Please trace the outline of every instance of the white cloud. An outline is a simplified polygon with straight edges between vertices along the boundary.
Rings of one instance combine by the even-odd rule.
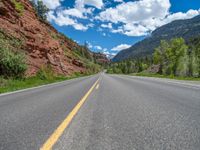
[[[79,9],[80,7],[84,7],[86,5],[92,6],[97,8],[100,9],[102,8],[104,4],[103,5],[103,0],[76,0],[75,2],[78,7],[79,5]]]
[[[85,18],[85,17],[81,11],[75,8],[71,8],[73,9],[66,9],[62,11],[63,15],[73,16],[74,17],[81,18]]]
[[[43,0],[46,5],[54,11],[48,14],[48,18],[50,21],[54,21],[57,25],[62,26],[73,26],[76,30],[80,30],[84,31],[90,28],[95,27],[95,21],[100,21],[96,24],[102,24],[96,30],[102,32],[106,29],[108,29],[113,33],[117,33],[124,34],[128,36],[142,36],[150,34],[155,29],[172,21],[179,19],[188,19],[196,16],[200,14],[200,10],[189,10],[183,14],[183,12],[171,13],[170,10],[171,5],[169,0],[141,0],[125,2],[122,0],[117,0],[109,1],[111,3],[115,2],[119,2],[116,7],[104,8],[111,5],[105,5],[108,1],[98,0],[75,0],[75,4],[73,8],[67,8],[61,7],[61,2],[64,0]],[[99,14],[94,14],[96,8],[100,10]]]
[[[103,50],[104,52],[108,50],[107,48],[103,48]]]
[[[83,24],[79,23],[74,19],[73,19],[66,15],[64,15],[63,11],[57,13],[57,15],[55,16],[53,11],[51,11],[47,14],[49,15],[47,16],[49,21],[54,21],[57,25],[62,26],[72,26],[74,29],[79,30],[86,31],[88,28],[88,26],[84,26]]]
[[[102,33],[103,36],[106,36],[106,33]]]
[[[114,23],[122,22],[125,23],[137,23],[143,20],[145,20],[154,17],[154,18],[163,17],[167,14],[170,7],[170,3],[169,0],[141,0],[139,1],[129,2],[120,4],[115,7],[117,8],[109,8],[104,11],[100,13],[99,18],[100,19],[103,21],[110,21]]]
[[[132,46],[127,44],[126,44],[123,44],[119,45],[115,47],[114,47],[110,50],[115,51],[120,51],[124,49],[130,48]]]
[[[98,50],[102,50],[102,47],[100,46],[94,46],[94,48]]]
[[[180,12],[172,14],[171,14],[165,18],[167,19],[163,20],[166,22],[164,23],[168,23],[175,20],[184,19],[189,19],[194,17],[195,16],[200,15],[200,9],[198,10],[191,10],[193,9],[189,10],[185,13]]]
[[[50,11],[47,16],[49,21],[54,21],[57,25],[62,26],[72,26],[74,29],[79,30],[86,31],[89,27],[93,27],[95,25],[91,23],[84,25],[81,23],[79,23],[77,19],[88,19],[88,14],[93,14],[91,13],[95,10],[92,8],[84,8],[85,4],[83,0],[76,0],[74,8],[62,9],[61,9],[54,11]]]
[[[117,53],[118,52],[115,53],[107,51],[104,51],[103,54],[105,54],[107,57],[108,58],[112,59]]]
[[[63,0],[42,0],[46,6],[50,9],[55,9],[61,5],[61,3],[59,3]],[[37,0],[36,0],[34,1],[39,1]]]
[[[102,29],[103,28],[107,28],[112,29],[112,23],[107,23],[109,24],[101,24]]]
[[[157,28],[174,20],[179,19],[186,19],[191,18],[200,14],[200,10],[189,10],[188,12],[184,13],[181,12],[177,13],[170,13],[169,8],[170,10],[171,5],[169,0],[140,0],[138,1],[124,2],[118,5],[114,8],[109,8],[104,11],[103,11],[95,18],[103,22],[111,22],[118,26],[119,27],[111,29],[111,32],[124,34],[130,36],[141,36],[149,34],[149,33]],[[121,25],[118,24],[120,23]]]
[[[99,9],[101,9],[103,6],[103,1],[101,0],[84,0],[85,4],[93,6]]]
[[[149,31],[150,30],[145,27],[139,24],[133,24],[129,23],[124,25],[123,24],[122,28],[119,28],[115,30],[114,29],[110,31],[114,33],[119,33],[124,34],[128,36],[140,36],[147,35]]]
[[[93,46],[90,42],[86,41],[86,43],[89,49],[92,49],[93,47]]]
[[[114,2],[122,3],[124,1],[122,0],[114,0]]]

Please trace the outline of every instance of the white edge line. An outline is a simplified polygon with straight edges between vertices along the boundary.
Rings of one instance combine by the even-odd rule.
[[[125,76],[133,78],[146,79],[150,79],[152,81],[157,81],[173,85],[182,85],[182,87],[191,88],[196,89],[200,89],[200,85],[197,84],[185,83],[178,82],[177,80],[164,78],[163,79],[161,78],[151,77],[135,76],[123,75],[121,76]],[[189,86],[191,87],[188,87]]]
[[[136,78],[151,79],[153,82],[153,80],[156,81],[160,81],[161,82],[170,84],[175,85],[182,85],[184,87],[198,89],[200,89],[200,85],[197,84],[185,83],[178,82],[177,80],[169,79],[164,79],[162,80],[161,78],[149,77],[144,77],[132,76],[130,77]],[[188,87],[189,86],[191,87]]]

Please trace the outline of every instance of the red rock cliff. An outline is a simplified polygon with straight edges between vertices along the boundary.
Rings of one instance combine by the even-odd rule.
[[[15,6],[11,0],[0,0],[0,30],[4,31],[8,35],[14,37],[18,39],[23,39],[22,51],[25,51],[27,58],[28,69],[26,73],[27,76],[31,76],[35,75],[40,68],[45,65],[50,64],[56,74],[60,74],[67,75],[76,72],[82,72],[87,71],[83,64],[78,58],[73,55],[73,50],[79,48],[78,44],[66,38],[62,35],[57,32],[51,25],[40,20],[37,16],[32,6],[28,0],[18,0],[24,7],[23,13],[19,14],[15,8]]]

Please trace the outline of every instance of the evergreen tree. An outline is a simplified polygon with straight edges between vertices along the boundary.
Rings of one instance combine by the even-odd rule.
[[[36,0],[31,0],[32,5],[34,8],[37,14],[42,20],[46,21],[47,19],[47,13],[49,12],[49,8],[44,4],[42,0],[37,0],[36,4],[35,1]]]

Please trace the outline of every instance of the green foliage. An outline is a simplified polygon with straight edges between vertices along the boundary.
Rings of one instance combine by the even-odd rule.
[[[196,77],[200,75],[200,49],[200,39],[194,39],[186,45],[184,39],[180,38],[175,38],[168,42],[166,41],[162,41],[159,47],[155,49],[154,55],[153,60],[154,58],[154,64],[158,64],[160,65],[160,69],[159,73],[165,75],[178,76],[182,76],[186,77],[187,76],[191,76]]]
[[[101,67],[97,64],[95,64],[91,62],[87,62],[85,65],[86,69],[87,69],[86,74],[92,74],[97,73],[101,71]]]
[[[37,73],[37,77],[42,80],[53,80],[55,76],[53,71],[50,65],[46,65],[48,66],[42,66],[38,72]]]
[[[24,10],[24,5],[20,2],[19,2],[16,0],[15,0],[10,1],[14,4],[15,8],[19,13],[21,16],[23,14]]]
[[[85,58],[91,61],[93,61],[93,59],[90,53],[90,50],[85,46],[80,46],[79,48],[75,48],[73,51],[78,55],[81,57]]]
[[[55,76],[49,80],[47,79],[45,79],[47,80],[41,79],[37,76],[23,79],[24,80],[18,79],[6,79],[0,76],[0,93],[4,93],[6,92],[18,90],[28,88],[37,86],[51,83],[58,82],[71,79],[73,78],[82,77],[80,76],[85,76],[88,74],[79,74],[77,73],[69,77],[59,76]]]
[[[126,74],[135,73],[143,71],[147,69],[152,63],[152,59],[149,57],[144,57],[144,58],[129,60],[124,61],[116,63],[114,63],[110,64],[110,65],[107,70],[108,73],[113,73],[122,74],[120,73]]]
[[[5,35],[6,34],[1,31],[0,32],[0,75],[9,78],[9,77],[16,78],[22,78],[27,68],[25,55],[21,52],[18,50],[20,46],[22,43],[18,40],[12,37],[9,37]]]
[[[172,39],[169,41],[162,40],[159,45],[155,50],[153,56],[153,60],[149,57],[142,58],[123,61],[122,62],[114,63],[111,64],[107,71],[110,73],[121,73],[125,74],[136,73],[147,73],[152,71],[150,69],[153,64],[156,68],[157,69],[152,70],[161,75],[169,77],[184,77],[182,78],[189,77],[200,77],[200,36],[199,38],[195,38],[186,44],[183,38],[178,38]]]
[[[189,68],[190,72],[190,76],[193,76],[200,77],[200,37],[199,37],[192,39],[189,43],[189,47],[190,51],[189,52],[189,60],[190,66]]]
[[[188,56],[187,54],[188,48],[188,47],[185,43],[184,39],[180,38],[175,38],[177,39],[172,39],[172,40],[168,42],[166,41],[161,41],[161,43],[159,47],[155,49],[155,51],[153,55],[153,58],[154,64],[159,64],[160,66],[159,73],[162,74],[170,75],[185,76],[187,75]]]
[[[21,53],[13,52],[10,50],[6,48],[0,47],[0,75],[2,75],[6,77],[22,78],[27,68],[27,66],[25,62],[25,55]]]
[[[11,52],[11,51],[5,49],[1,49],[0,47],[0,67],[1,75],[3,75],[9,77],[22,77],[24,73],[26,70],[26,66],[24,60],[24,55],[19,54]]]
[[[42,0],[38,0],[36,4],[34,0],[31,0],[31,2],[38,16],[44,21],[48,20],[47,19],[47,13],[50,11],[48,7],[44,4]]]

